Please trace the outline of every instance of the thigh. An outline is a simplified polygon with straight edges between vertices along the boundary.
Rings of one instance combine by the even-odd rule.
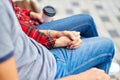
[[[51,50],[51,51],[55,57],[56,58],[57,66],[57,71],[56,78],[57,78],[73,74],[76,74],[89,69],[90,68],[100,64],[107,60],[110,60],[113,56],[113,48],[114,50],[113,46],[112,41],[106,38],[94,37],[96,38],[91,38],[83,39],[83,44],[81,44],[81,46],[76,49],[72,50],[71,50],[64,48],[59,48]]]
[[[46,23],[42,24],[36,27],[39,29],[45,29],[45,30],[49,29],[61,31],[66,30],[75,30],[80,32],[83,33],[86,31],[87,31],[88,27],[91,17],[89,15],[85,14],[80,14],[72,16],[65,18],[61,19]]]

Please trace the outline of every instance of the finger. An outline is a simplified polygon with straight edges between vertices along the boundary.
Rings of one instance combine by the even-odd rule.
[[[80,37],[80,32],[72,31],[71,34],[73,34],[75,37],[75,39],[79,37]]]
[[[106,74],[106,80],[110,80],[110,76]]]
[[[72,46],[72,49],[78,48],[82,43],[83,42],[77,42],[76,44]]]
[[[39,19],[39,20],[42,24],[44,21],[44,19],[40,18]]]
[[[78,37],[80,37],[80,32],[72,31],[64,31],[64,36],[66,36],[72,40],[74,40]]]
[[[68,35],[67,35],[71,40],[75,40],[76,38],[74,34],[68,33]]]
[[[73,30],[73,34],[76,36],[79,36],[80,34],[80,32],[74,31]]]
[[[81,44],[82,42],[82,41],[79,36],[73,41],[70,41],[72,42],[68,45],[75,45],[75,44],[80,42]]]
[[[104,70],[99,70],[99,71],[101,75],[99,78],[101,80],[110,80],[110,76],[107,74],[106,74]]]
[[[80,39],[81,36],[79,35],[75,37],[78,39]]]
[[[80,38],[79,40],[73,41],[72,41],[70,46],[69,47],[70,49],[74,49],[80,46],[81,43],[82,45],[82,40]]]

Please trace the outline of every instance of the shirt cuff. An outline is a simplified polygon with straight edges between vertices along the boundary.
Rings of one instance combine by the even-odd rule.
[[[0,63],[1,63],[7,60],[13,56],[13,51],[11,52],[5,56],[1,58],[0,59]]]

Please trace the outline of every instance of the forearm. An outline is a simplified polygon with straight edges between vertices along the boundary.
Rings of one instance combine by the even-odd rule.
[[[63,32],[52,30],[51,29],[49,34],[48,30],[40,30],[40,32],[42,32],[47,35],[49,35],[54,38],[58,38],[62,33]]]
[[[79,75],[72,75],[58,79],[59,80],[83,80],[85,79],[81,79]]]
[[[18,80],[17,71],[14,58],[13,57],[9,59],[2,63],[0,63],[0,80]]]
[[[74,75],[73,75],[66,77],[58,79],[59,80],[110,80],[110,76],[105,73],[106,72],[100,69],[95,68],[91,68],[91,69],[85,71],[81,73]]]

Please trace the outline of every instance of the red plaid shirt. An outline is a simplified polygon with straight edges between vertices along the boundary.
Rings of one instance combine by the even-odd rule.
[[[38,22],[30,18],[29,15],[30,10],[22,9],[19,7],[15,7],[13,4],[13,7],[15,11],[16,15],[18,19],[22,29],[27,35],[35,40],[39,43],[43,45],[49,49],[52,49],[54,46],[56,38],[53,38],[44,34],[45,33],[39,32],[41,31],[37,29],[36,26],[36,25],[40,24]],[[12,3],[12,0],[11,1]]]

